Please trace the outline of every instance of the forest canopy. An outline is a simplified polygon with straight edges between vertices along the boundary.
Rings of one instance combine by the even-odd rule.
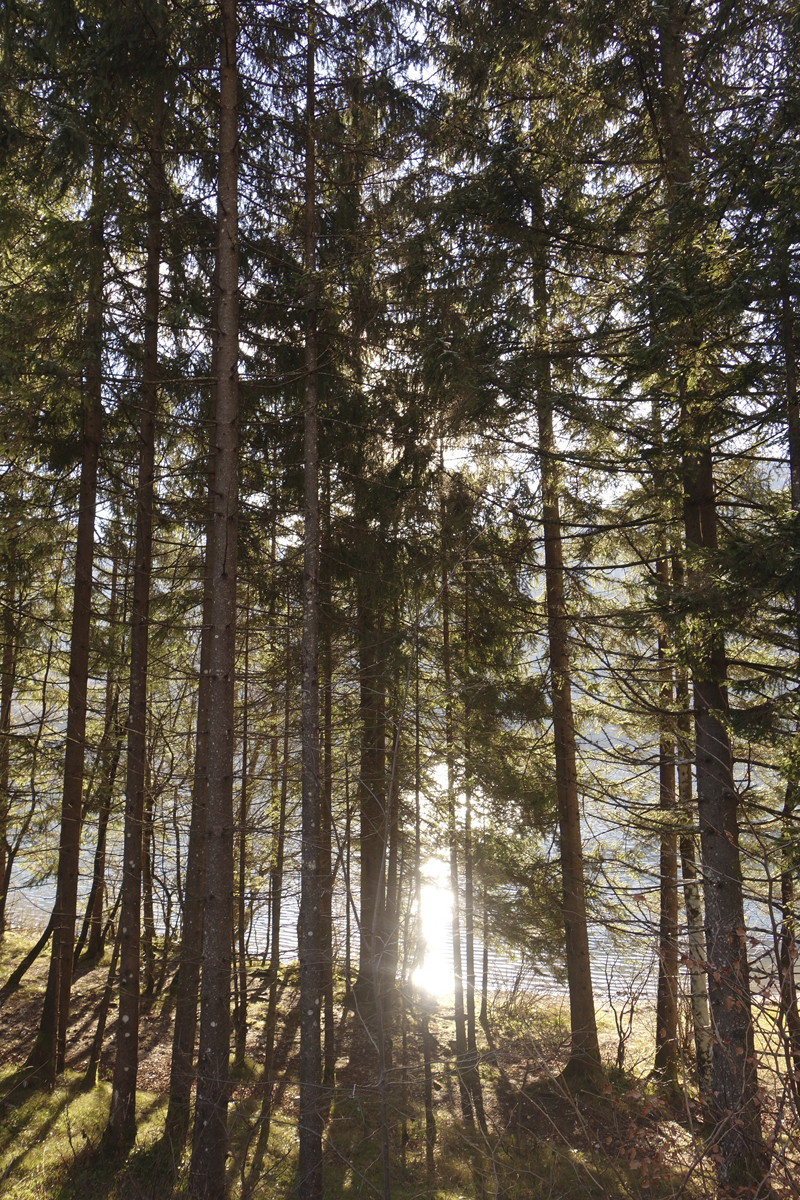
[[[399,0],[6,0],[0,34],[0,788],[0,1180],[8,1195],[287,1197],[771,1196],[800,1196],[800,1028],[797,913],[800,807],[800,450],[796,310],[800,280],[799,10],[795,0],[715,2]]]

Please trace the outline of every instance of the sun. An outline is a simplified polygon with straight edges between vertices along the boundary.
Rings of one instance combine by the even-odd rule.
[[[447,996],[453,994],[452,937],[452,892],[450,886],[449,865],[440,859],[429,859],[422,867],[421,912],[422,922],[422,933],[425,943],[424,958],[413,974],[413,982],[424,991],[435,996]]]

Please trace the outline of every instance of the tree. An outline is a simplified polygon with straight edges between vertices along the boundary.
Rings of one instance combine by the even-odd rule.
[[[215,421],[211,434],[215,440],[215,479],[211,622],[209,725],[207,756],[205,897],[197,1087],[190,1181],[191,1193],[200,1200],[222,1200],[225,1188],[225,1164],[228,1152],[227,1122],[230,1024],[231,952],[233,925],[233,789],[238,507],[238,366],[239,344],[238,311],[238,121],[237,0],[222,0],[220,7],[220,104],[216,282],[218,291],[217,399]]]

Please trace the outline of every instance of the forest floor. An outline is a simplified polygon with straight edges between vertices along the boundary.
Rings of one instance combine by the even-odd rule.
[[[424,1078],[418,1003],[407,1013],[405,1066],[398,1018],[384,1092],[389,1117],[392,1193],[395,1200],[482,1200],[489,1197],[546,1200],[610,1197],[714,1196],[713,1164],[692,1132],[692,1105],[667,1101],[648,1077],[652,1040],[652,1012],[645,1006],[635,1015],[626,1047],[626,1072],[610,1068],[605,1085],[575,1093],[559,1082],[567,1033],[560,1004],[550,997],[494,997],[490,1047],[482,1035],[479,1047],[485,1127],[464,1119],[453,1047],[454,1024],[444,1005],[430,1002],[436,1137],[433,1176],[426,1171]],[[74,986],[66,1073],[50,1093],[20,1085],[18,1075],[35,1034],[47,969],[46,951],[0,1012],[0,1195],[11,1200],[164,1200],[184,1192],[188,1154],[176,1155],[162,1137],[170,1067],[173,1007],[170,989],[142,1004],[137,1145],[124,1163],[106,1160],[98,1147],[109,1109],[116,1020],[111,1010],[96,1088],[86,1091],[82,1081],[95,1024],[95,1010],[106,981],[107,962],[78,970]],[[262,968],[249,970],[247,1060],[231,1090],[231,1196],[239,1197],[243,1178],[254,1200],[284,1200],[296,1191],[298,1003],[296,969],[283,972],[274,1074],[277,1079],[269,1141],[260,1178],[249,1179],[263,1089],[259,1072],[268,981]],[[339,1006],[336,1030],[336,1078],[330,1093],[325,1130],[325,1198],[383,1196],[379,1072],[374,1044],[366,1024]],[[0,950],[0,983],[6,979],[32,940],[11,932]],[[598,1014],[608,1064],[617,1057],[618,1037],[611,1011]],[[773,1196],[795,1199],[800,1193],[786,1176]]]

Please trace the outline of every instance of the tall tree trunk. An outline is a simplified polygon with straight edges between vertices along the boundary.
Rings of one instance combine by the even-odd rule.
[[[53,917],[52,913],[38,940],[20,962],[0,989],[0,1010],[8,997],[16,991],[25,975],[44,949],[51,936],[53,927]]]
[[[392,1036],[396,1013],[401,891],[402,881],[403,832],[400,817],[400,789],[396,775],[404,700],[398,696],[401,719],[393,724],[395,732],[392,753],[392,764],[387,783],[387,811],[385,819],[384,841],[387,846],[385,862],[385,897],[384,922],[381,934],[381,956],[379,979],[385,1031],[384,1052],[388,1068],[392,1063]],[[399,615],[396,611],[394,628],[398,628]],[[395,695],[397,690],[395,678]]]
[[[247,954],[246,935],[247,931],[246,902],[247,833],[249,803],[248,785],[249,759],[249,702],[250,604],[248,588],[245,622],[244,674],[242,688],[242,763],[238,831],[238,876],[236,892],[238,951],[238,993],[234,1011],[235,1042],[234,1063],[238,1068],[244,1064],[246,1053],[247,1019]]]
[[[456,1056],[462,1117],[469,1126],[473,1124],[472,1105],[464,1074],[467,1052],[466,1020],[465,1016],[460,918],[460,888],[458,854],[458,836],[456,820],[452,674],[451,666],[449,578],[444,546],[446,510],[443,492],[440,514],[442,547],[442,648],[445,683],[445,738],[446,748],[448,833],[452,906],[451,930],[454,976],[454,1012]],[[444,483],[442,466],[442,488]]]
[[[798,859],[796,828],[797,816],[800,805],[800,720],[795,739],[794,753],[784,798],[781,882],[781,901],[782,917],[779,948],[780,996],[781,1009],[786,1028],[787,1052],[790,1072],[794,1077],[794,1093],[796,1107],[800,1099],[800,1011],[796,971],[798,944],[796,886]],[[784,358],[790,477],[791,507],[796,514],[800,514],[800,410],[798,394],[794,312],[789,275],[789,246],[784,245],[780,259],[781,327]],[[800,658],[800,588],[795,596],[795,620],[797,639],[797,653]]]
[[[482,951],[482,969],[481,1002],[479,1014],[479,1021],[482,1027],[490,1049],[494,1049],[494,1045],[489,1022],[488,997],[489,963],[489,922],[486,884],[484,884],[483,895]]]
[[[287,589],[286,609],[285,664],[284,717],[281,777],[277,812],[274,801],[274,791],[278,774],[273,768],[273,856],[270,877],[270,954],[268,1003],[264,1034],[264,1090],[259,1114],[257,1142],[247,1187],[248,1194],[260,1174],[264,1155],[268,1144],[272,1114],[273,1070],[279,987],[280,943],[288,781],[291,702],[291,653],[289,593]]]
[[[716,1115],[724,1131],[718,1140],[722,1148],[719,1176],[723,1184],[740,1186],[763,1179],[765,1170],[750,994],[741,869],[738,838],[738,800],[734,784],[731,748],[727,726],[726,660],[722,636],[710,634],[709,649],[694,656],[693,677],[697,786],[703,871],[705,876],[706,956],[710,966],[709,987],[712,1024],[714,1031],[712,1079]],[[713,475],[710,446],[699,455],[684,456],[685,529],[688,550],[716,549],[717,541]],[[689,566],[688,588],[706,591],[701,569]]]
[[[218,371],[216,419],[211,431],[216,443],[215,467],[213,560],[207,784],[205,902],[203,925],[202,971],[196,1105],[190,1173],[190,1193],[198,1200],[222,1200],[225,1189],[225,1166],[229,1147],[228,1132],[231,960],[233,903],[233,785],[238,509],[238,128],[237,0],[221,0],[220,65],[220,127],[219,140],[217,276],[218,300]]]
[[[119,706],[120,686],[116,676],[118,664],[113,662],[107,667],[104,730],[101,746],[101,768],[98,789],[98,829],[92,876],[92,882],[82,929],[75,948],[75,965],[88,935],[89,938],[88,956],[98,958],[103,949],[100,939],[105,892],[105,870],[107,830],[114,784],[118,767],[124,731],[119,720]],[[114,539],[111,586],[108,614],[111,647],[117,648],[115,628],[117,621],[117,591],[121,542],[117,525],[117,535]],[[127,593],[127,570],[125,580]]]
[[[693,752],[691,734],[692,719],[687,675],[683,668],[678,668],[676,681],[678,772],[678,795],[682,826],[679,838],[679,845],[687,931],[690,992],[698,1083],[701,1095],[706,1098],[711,1097],[712,1081],[712,1044],[708,992],[708,978],[705,963],[705,919],[702,889],[697,870],[694,826],[696,814],[692,794],[692,770]],[[683,561],[679,556],[673,556],[673,583],[678,592],[684,587]]]
[[[712,1078],[719,1153],[718,1180],[725,1187],[757,1185],[764,1179],[766,1167],[758,1092],[739,848],[738,808],[728,727],[727,666],[723,635],[715,631],[711,617],[693,649],[692,664],[697,786],[706,916],[706,954],[710,967],[709,986],[712,1023],[714,1030]],[[690,298],[697,269],[694,227],[683,228],[692,185],[691,131],[687,108],[683,58],[684,8],[680,0],[670,0],[659,15],[659,37],[662,75],[661,110],[664,164],[670,214],[680,282]],[[682,458],[684,526],[688,559],[687,590],[696,596],[695,614],[706,608],[709,583],[703,564],[704,555],[717,549],[717,520],[708,407],[701,395],[688,394],[686,377],[678,377]],[[697,343],[698,332],[690,316],[676,332],[676,356]]]
[[[122,880],[119,1009],[111,1107],[104,1142],[110,1148],[125,1149],[134,1143],[136,1128],[135,1104],[139,1051],[141,888],[143,853],[149,853],[144,827],[146,768],[148,657],[155,463],[155,430],[158,399],[158,346],[162,231],[164,86],[159,87],[155,98],[150,147],[151,162],[148,195],[148,237],[145,290],[144,362],[139,440],[136,531],[131,628],[131,646],[125,819]]]
[[[334,1087],[336,1054],[335,1045],[333,970],[333,943],[332,910],[334,882],[332,864],[332,819],[333,797],[332,791],[333,771],[332,740],[332,652],[330,618],[325,622],[323,660],[323,682],[324,716],[323,749],[324,753],[321,824],[320,873],[321,901],[321,975],[320,986],[324,1005],[323,1085],[327,1094]]]
[[[420,732],[419,655],[418,637],[415,637],[415,772],[414,776],[415,804],[415,855],[414,859],[417,944],[415,957],[417,962],[421,962],[426,952],[422,939],[422,876],[421,871]],[[421,1023],[424,1081],[426,1179],[428,1187],[432,1187],[435,1167],[434,1152],[437,1131],[433,1104],[432,1041],[429,1025],[429,1002],[427,994],[423,992],[421,1003]],[[419,617],[417,613],[416,629],[419,627]]]
[[[37,786],[37,778],[39,755],[48,715],[47,696],[55,637],[51,634],[46,655],[41,690],[41,706],[39,718],[30,756],[29,779],[30,801],[27,812],[20,821],[13,844],[7,844],[8,858],[0,903],[5,911],[13,864],[26,836],[35,814],[39,811],[39,794]],[[38,942],[21,967],[20,973],[14,972],[6,987],[10,986],[14,978],[18,982],[45,946],[53,930],[56,910],[54,906],[49,919],[45,937]],[[54,607],[57,607],[58,595],[61,579],[61,567],[59,565],[54,592]]]
[[[89,277],[86,326],[87,358],[84,371],[84,420],[75,559],[61,824],[51,958],[39,1029],[26,1065],[45,1081],[51,1083],[64,1064],[71,987],[78,887],[90,644],[92,579],[94,558],[97,482],[102,422],[103,282],[104,272],[103,157],[98,144],[93,145],[92,198],[89,219]]]
[[[586,909],[580,802],[578,788],[574,717],[572,705],[569,644],[559,497],[560,483],[553,424],[553,404],[548,343],[549,305],[547,290],[547,249],[543,199],[536,197],[542,236],[534,265],[534,297],[537,356],[536,383],[536,406],[542,491],[545,572],[557,795],[559,818],[563,908],[572,1041],[566,1075],[578,1078],[597,1074],[600,1058],[591,970]]]
[[[386,800],[385,729],[385,687],[381,640],[381,622],[376,618],[374,580],[363,577],[359,582],[358,608],[360,655],[359,662],[361,738],[358,798],[360,816],[359,967],[354,991],[358,1004],[370,1008],[378,1001],[373,992],[374,965],[381,954],[380,933],[385,924],[384,899],[380,887],[385,849]],[[367,564],[374,568],[374,553]]]
[[[467,1081],[478,1124],[485,1136],[488,1132],[478,1062],[475,1002],[476,982],[474,936],[474,893],[473,870],[472,815],[471,717],[470,698],[470,586],[469,565],[468,561],[465,565],[464,596],[464,665],[466,694],[464,708],[465,807],[464,842],[466,986]]]
[[[98,828],[91,887],[83,923],[75,948],[74,959],[75,967],[88,935],[89,941],[87,952],[89,960],[99,958],[102,953],[102,918],[105,895],[105,869],[107,833],[111,802],[122,746],[124,731],[119,720],[119,702],[120,688],[116,676],[117,664],[113,663],[107,668],[104,729],[100,749],[100,776],[97,788]],[[120,552],[120,540],[117,536],[113,550],[112,574],[108,618],[112,646],[116,646],[115,629],[117,618],[117,590]]]
[[[98,831],[93,866],[92,881],[81,931],[75,945],[74,960],[75,968],[88,936],[87,957],[89,961],[95,960],[101,956],[104,948],[102,940],[103,910],[106,889],[105,876],[106,846],[112,794],[122,749],[123,729],[115,728],[113,732],[114,741],[101,751],[102,756],[100,778],[98,788]],[[115,708],[112,719],[116,728],[117,721],[118,693],[114,699]]]
[[[301,896],[299,926],[300,1004],[300,1075],[298,1193],[301,1200],[322,1200],[322,1145],[320,1003],[321,948],[320,933],[320,825],[321,794],[319,707],[319,551],[320,517],[318,450],[318,356],[317,315],[319,292],[317,276],[315,87],[316,19],[315,0],[308,0],[308,24],[306,74],[305,215],[304,269],[306,278],[305,322],[304,499],[303,620],[301,647],[302,672],[301,753],[302,803]]]
[[[659,751],[659,806],[661,817],[660,852],[660,871],[659,963],[656,1008],[656,1045],[654,1071],[668,1086],[677,1087],[679,1063],[678,1046],[678,897],[677,874],[677,832],[675,826],[675,740],[667,727],[673,696],[671,677],[672,669],[668,662],[663,642],[660,637],[658,651],[663,683],[660,690],[661,724]],[[659,566],[666,573],[664,558]],[[662,581],[668,586],[668,578]]]
[[[11,803],[10,782],[11,713],[16,663],[16,645],[18,629],[15,619],[16,593],[11,553],[6,556],[6,570],[8,574],[2,614],[3,646],[0,667],[0,942],[4,936],[6,928],[6,903],[11,865],[8,855],[8,824]]]
[[[219,372],[219,299],[216,267],[213,276],[213,294],[211,325],[211,379],[209,393],[208,425],[212,432],[208,439],[203,606],[197,701],[195,754],[179,960],[166,1132],[175,1147],[182,1146],[188,1134],[192,1083],[194,1079],[194,1060],[202,951],[205,880],[211,649],[213,640],[212,607],[214,580],[215,497],[216,493],[216,427]]]
[[[145,776],[145,796],[142,837],[142,950],[144,962],[144,980],[143,995],[151,1000],[155,992],[155,954],[154,877],[155,849],[154,826],[154,809],[155,797],[153,793],[151,767],[148,761]]]
[[[349,761],[347,751],[345,751],[345,1001],[348,1005],[352,1000],[351,914],[353,902],[353,896],[351,882],[351,821]]]
[[[97,1012],[97,1023],[90,1051],[89,1059],[84,1076],[84,1087],[92,1088],[96,1085],[98,1070],[102,1052],[108,1014],[113,997],[114,983],[120,954],[122,930],[120,925],[115,939],[112,955],[107,974],[106,982]]]
[[[677,1090],[679,1065],[678,1041],[678,922],[677,845],[675,778],[676,739],[672,720],[673,694],[673,669],[669,642],[662,630],[658,636],[659,707],[660,711],[659,766],[660,851],[659,874],[660,917],[659,922],[659,955],[656,1012],[656,1044],[654,1071],[673,1092]],[[667,555],[667,530],[659,533],[660,555],[655,564],[662,605],[669,606],[671,584],[669,559]],[[654,445],[661,453],[663,444],[660,406],[653,402]],[[663,489],[663,469],[659,461],[654,470],[654,483],[658,492]]]

